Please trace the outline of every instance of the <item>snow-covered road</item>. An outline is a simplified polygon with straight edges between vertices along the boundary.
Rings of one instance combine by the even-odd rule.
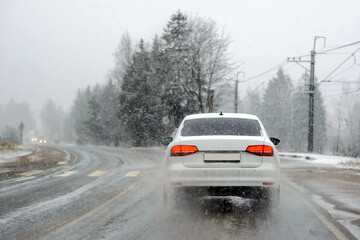
[[[128,149],[93,146],[59,146],[57,151],[64,151],[63,155],[70,157],[65,165],[56,164],[46,169],[36,170],[34,165],[24,173],[14,171],[14,175],[5,177],[0,183],[0,226],[0,236],[5,239],[24,238],[67,239],[100,239],[248,239],[349,239],[360,238],[358,230],[359,190],[360,176],[358,170],[346,169],[333,164],[317,163],[315,158],[281,157],[282,177],[281,197],[280,201],[281,207],[279,212],[274,212],[260,200],[237,197],[223,198],[214,197],[199,199],[185,208],[163,209],[162,198],[161,165],[164,152],[162,148],[140,148]],[[62,156],[56,153],[43,155],[47,159],[52,156]],[[330,214],[321,208],[316,203],[328,210]]]

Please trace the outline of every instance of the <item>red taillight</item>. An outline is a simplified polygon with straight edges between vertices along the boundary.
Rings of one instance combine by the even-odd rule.
[[[252,146],[248,146],[248,149],[247,147],[246,152],[257,155],[262,156],[273,156],[273,148],[271,146],[265,145],[254,145]]]
[[[86,137],[85,140],[88,140],[88,137]]]
[[[177,145],[172,147],[170,155],[173,156],[183,156],[192,154],[198,151],[197,147],[192,145]]]
[[[264,187],[265,186],[274,185],[274,183],[272,182],[263,182]]]

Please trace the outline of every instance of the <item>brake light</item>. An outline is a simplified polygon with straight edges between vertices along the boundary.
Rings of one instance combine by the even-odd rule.
[[[247,147],[246,152],[257,155],[262,156],[273,156],[273,148],[271,146],[265,145],[252,145]]]
[[[184,156],[192,154],[198,152],[198,148],[196,146],[190,145],[177,145],[172,147],[170,155],[173,156]]]
[[[272,182],[263,182],[264,187],[265,186],[274,185],[274,183]]]

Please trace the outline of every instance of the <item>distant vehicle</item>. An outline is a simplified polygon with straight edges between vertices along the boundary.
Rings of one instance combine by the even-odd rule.
[[[80,136],[79,135],[76,139],[76,143],[80,145],[84,145],[88,143],[88,137]]]
[[[48,142],[48,138],[41,136],[39,137],[38,138],[38,143],[41,144],[47,144]]]
[[[165,165],[164,174],[165,178],[164,193],[164,199],[165,203],[169,201],[169,196],[175,195],[175,200],[180,197],[193,197],[200,193],[207,195],[224,196],[241,196],[247,192],[249,197],[270,199],[278,206],[280,190],[279,177],[280,173],[278,153],[275,147],[281,140],[274,138],[269,138],[259,119],[255,115],[227,113],[209,113],[207,114],[197,114],[186,116],[173,137],[162,138],[161,142],[168,147],[164,160]]]

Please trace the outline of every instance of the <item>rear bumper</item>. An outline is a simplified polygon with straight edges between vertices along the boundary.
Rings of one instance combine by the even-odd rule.
[[[257,187],[274,188],[279,186],[279,176],[280,174],[279,169],[272,164],[263,164],[257,168],[188,168],[181,164],[173,164],[166,169],[165,174],[167,184],[173,187]]]

